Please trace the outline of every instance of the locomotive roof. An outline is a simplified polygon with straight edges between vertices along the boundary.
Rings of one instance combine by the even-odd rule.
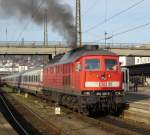
[[[64,64],[72,62],[83,56],[90,55],[104,55],[117,56],[116,54],[110,51],[99,48],[97,47],[99,46],[85,46],[83,47],[74,49],[70,51],[69,51],[65,54],[58,60],[57,58],[56,62],[54,59],[53,62],[50,64],[54,63],[52,64]]]

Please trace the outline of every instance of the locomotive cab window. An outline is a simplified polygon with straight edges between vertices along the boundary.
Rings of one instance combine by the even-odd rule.
[[[100,60],[98,59],[89,59],[85,60],[85,69],[88,70],[99,70],[100,68]]]
[[[118,67],[117,60],[113,59],[107,59],[106,58],[105,63],[106,70],[117,70]]]

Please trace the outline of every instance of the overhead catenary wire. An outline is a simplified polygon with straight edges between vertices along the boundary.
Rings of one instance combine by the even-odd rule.
[[[31,21],[27,22],[25,26],[24,25],[23,29],[19,34],[16,40],[16,42],[19,41],[20,37],[22,40],[22,36],[25,31],[30,24],[32,22],[29,22]],[[37,9],[33,10],[32,17],[33,19],[38,13],[38,11],[44,3],[45,1],[46,0],[41,0],[41,1]],[[9,50],[9,47],[8,47],[5,52],[6,52],[7,55],[7,51]],[[33,4],[33,3],[32,2],[32,4]]]
[[[0,95],[0,98],[2,102],[11,116],[14,121],[17,125],[22,131],[25,135],[29,135],[29,134],[26,130],[19,122],[15,117],[8,106],[4,99],[2,95]]]
[[[89,12],[97,5],[98,1],[99,0],[95,0],[92,5],[87,8],[87,10],[85,10],[82,14],[82,16],[88,15],[86,14]]]
[[[124,13],[137,6],[144,2],[146,0],[141,0],[135,3],[129,7],[115,14],[108,18],[107,18],[104,20],[100,22],[99,22],[93,26],[88,29],[82,32],[84,33],[84,34],[89,32],[90,31],[91,31],[99,27],[109,21],[115,18]]]
[[[109,39],[113,37],[115,37],[125,34],[129,32],[135,31],[136,30],[147,26],[150,25],[150,22],[140,25],[134,27],[123,31],[122,32],[114,33],[113,36],[107,38]],[[106,39],[104,38],[101,39],[96,41],[97,42],[104,40]]]

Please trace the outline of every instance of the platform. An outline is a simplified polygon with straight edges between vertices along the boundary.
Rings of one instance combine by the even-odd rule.
[[[138,91],[136,92],[127,92],[125,98],[126,101],[130,103],[137,102],[147,103],[150,104],[150,88],[138,88]]]
[[[17,133],[11,126],[4,117],[2,113],[0,111],[0,135],[19,135]]]
[[[125,99],[127,103],[128,101],[129,107],[128,109],[124,111],[123,117],[126,119],[128,119],[143,123],[149,125],[150,125],[150,90],[148,89],[139,89],[138,92],[130,92],[126,93]]]

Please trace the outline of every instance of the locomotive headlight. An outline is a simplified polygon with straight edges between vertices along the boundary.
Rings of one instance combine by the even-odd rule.
[[[101,75],[101,80],[105,80],[105,75]]]
[[[109,73],[108,78],[111,78],[111,75]]]

